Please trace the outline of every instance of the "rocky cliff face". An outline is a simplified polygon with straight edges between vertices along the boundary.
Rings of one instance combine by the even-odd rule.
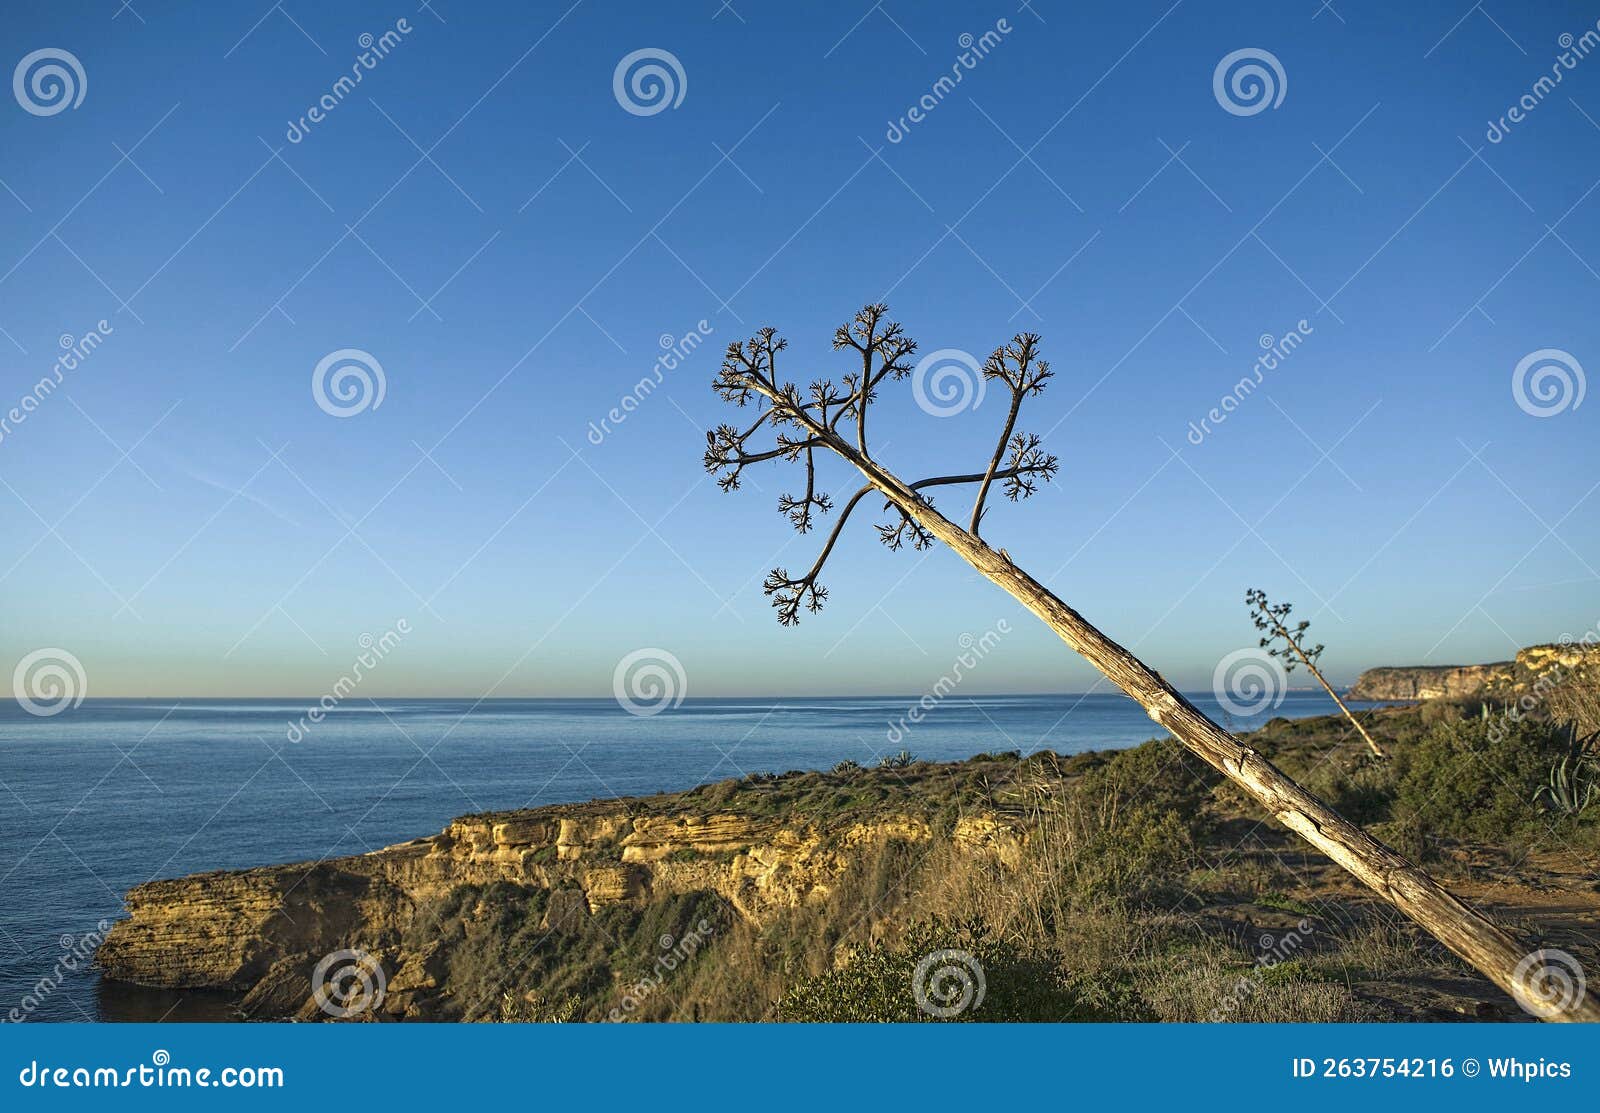
[[[260,1017],[324,1018],[312,996],[314,968],[329,953],[352,948],[369,953],[385,972],[386,992],[379,1009],[390,1017],[427,1017],[443,976],[428,947],[408,951],[403,944],[421,910],[460,886],[509,882],[551,891],[546,916],[557,926],[619,903],[640,907],[673,894],[714,891],[740,916],[754,923],[823,896],[864,845],[886,841],[921,843],[933,837],[933,816],[878,808],[869,818],[815,821],[786,808],[762,815],[696,811],[680,797],[652,797],[465,817],[438,834],[362,855],[319,862],[203,874],[139,885],[126,895],[129,918],[115,924],[96,959],[107,977],[150,987],[227,989],[243,994],[244,1012]],[[945,826],[961,849],[1008,859],[1020,850],[1023,827],[1011,817],[974,811]],[[908,792],[904,804],[915,809],[916,795]]]
[[[1405,700],[1458,699],[1484,695],[1507,696],[1521,693],[1540,677],[1555,669],[1568,670],[1600,662],[1600,647],[1575,643],[1539,645],[1520,650],[1514,660],[1481,665],[1446,666],[1384,667],[1364,671],[1347,693],[1349,698],[1360,700]]]
[[[1364,671],[1347,693],[1349,698],[1360,700],[1417,700],[1466,698],[1480,693],[1493,684],[1504,682],[1512,676],[1513,662],[1500,662],[1486,665],[1449,666],[1382,667]]]

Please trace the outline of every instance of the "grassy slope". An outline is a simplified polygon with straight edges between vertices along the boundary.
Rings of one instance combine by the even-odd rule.
[[[832,892],[757,932],[709,893],[604,910],[578,932],[541,931],[548,894],[509,885],[457,891],[442,909],[443,933],[410,945],[438,944],[451,995],[446,1015],[477,1019],[603,1019],[615,1010],[636,1020],[923,1019],[909,988],[919,958],[947,946],[973,953],[986,972],[986,1001],[961,1019],[1315,1020],[1520,1018],[1508,999],[1298,841],[1268,822],[1231,786],[1166,739],[1111,755],[987,755],[965,763],[756,777],[640,802],[651,809],[802,817],[828,831],[892,812],[922,814],[942,834],[930,844],[864,846]],[[1252,742],[1315,792],[1427,866],[1460,896],[1600,971],[1599,804],[1578,817],[1559,817],[1533,801],[1567,739],[1543,726],[1497,732],[1459,706],[1431,705],[1371,712],[1367,727],[1390,744],[1393,760],[1375,763],[1341,719],[1273,721]],[[1032,831],[1022,859],[1005,865],[960,851],[948,837],[959,816],[981,810],[1009,813]],[[695,956],[662,971],[660,937],[682,938],[704,921],[715,931]]]

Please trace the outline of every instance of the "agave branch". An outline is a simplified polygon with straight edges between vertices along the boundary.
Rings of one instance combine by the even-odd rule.
[[[1006,496],[1013,501],[1030,496],[1036,491],[1035,479],[1050,480],[1058,467],[1056,458],[1043,452],[1037,434],[1012,434],[1025,397],[1041,393],[1052,374],[1048,362],[1038,358],[1039,335],[1023,332],[991,353],[981,370],[985,380],[1003,382],[1011,394],[1007,416],[975,499],[968,531],[978,535],[988,490],[1000,471],[1000,462],[1010,447],[1009,475],[1004,476]]]
[[[1310,621],[1300,620],[1292,628],[1288,624],[1293,605],[1286,602],[1274,605],[1261,589],[1248,589],[1245,597],[1255,628],[1266,632],[1259,642],[1260,647],[1267,649],[1270,656],[1281,658],[1285,674],[1292,672],[1297,663],[1302,663],[1334,701],[1342,713],[1364,740],[1374,756],[1382,758],[1387,755],[1324,677],[1316,663],[1325,649],[1321,643],[1307,648],[1305,643]]]
[[[856,449],[865,458],[872,459],[867,447],[866,423],[868,406],[875,397],[878,385],[887,378],[904,379],[912,369],[906,358],[916,351],[917,343],[906,335],[901,324],[887,319],[888,307],[881,302],[865,306],[853,318],[835,331],[832,344],[835,350],[853,349],[861,358],[861,371],[843,377],[849,392],[845,398],[843,412],[834,420],[853,418],[856,425]]]
[[[704,464],[724,491],[738,490],[744,468],[776,460],[802,463],[805,475],[804,493],[779,495],[778,507],[798,533],[808,533],[834,507],[832,496],[818,485],[819,457],[831,453],[847,462],[876,462],[868,449],[868,413],[883,383],[908,377],[917,344],[882,304],[869,304],[834,332],[833,349],[853,353],[861,361],[835,385],[831,380],[814,380],[804,394],[779,376],[777,364],[788,342],[766,327],[744,342],[729,344],[713,386],[720,397],[741,407],[754,403],[761,410],[754,421],[742,427],[725,423],[708,432]],[[987,466],[983,471],[932,476],[893,485],[919,504],[931,505],[920,492],[933,486],[978,485],[974,522],[981,516],[988,491],[998,480],[1007,498],[1015,502],[1030,496],[1058,473],[1058,459],[1044,450],[1039,436],[1014,431],[1023,400],[1040,393],[1053,373],[1038,354],[1039,336],[1021,333],[993,353],[983,369],[987,378],[1004,383],[1011,395],[1009,414]],[[763,584],[783,625],[797,623],[802,609],[816,613],[828,596],[818,579],[852,511],[875,485],[869,483],[846,502],[813,566],[800,576],[775,568]],[[881,542],[891,550],[928,548],[934,539],[904,504],[890,496],[884,504],[891,520],[876,527]],[[753,443],[758,434],[772,439],[758,446]]]

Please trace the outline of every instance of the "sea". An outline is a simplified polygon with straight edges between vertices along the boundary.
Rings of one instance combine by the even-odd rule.
[[[754,773],[828,769],[847,758],[867,766],[904,749],[922,760],[951,761],[987,752],[1053,750],[1061,754],[1133,746],[1159,733],[1139,705],[1119,694],[947,697],[926,713],[911,713],[920,697],[749,699],[691,699],[643,716],[611,699],[381,700],[343,703],[318,722],[308,720],[309,700],[88,700],[46,718],[10,702],[0,703],[0,1021],[221,1020],[229,1003],[215,995],[142,989],[102,980],[87,957],[107,926],[122,916],[127,889],[155,878],[361,853],[440,831],[452,818],[476,812],[679,790]],[[1296,718],[1337,712],[1322,692],[1289,691],[1278,705],[1251,716],[1228,715],[1210,691],[1189,696],[1204,711],[1236,731],[1251,730],[1273,716]]]

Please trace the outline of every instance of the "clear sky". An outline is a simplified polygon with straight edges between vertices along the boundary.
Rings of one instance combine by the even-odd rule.
[[[1095,674],[1010,600],[944,551],[888,553],[863,515],[831,561],[829,608],[792,630],[777,626],[759,584],[773,564],[804,567],[820,539],[792,534],[774,504],[797,480],[775,466],[727,496],[700,470],[704,430],[729,415],[708,388],[724,345],[770,323],[787,335],[794,379],[843,374],[830,333],[863,303],[884,298],[923,347],[984,354],[1019,330],[1039,331],[1058,377],[1023,417],[1061,458],[1060,480],[1029,503],[997,506],[985,530],[1021,564],[1181,686],[1207,687],[1219,657],[1255,641],[1241,599],[1252,585],[1298,604],[1341,681],[1372,664],[1486,661],[1600,622],[1597,399],[1538,418],[1516,403],[1513,369],[1544,348],[1600,368],[1600,60],[1558,38],[1594,29],[1595,10],[1569,3],[1232,2],[816,4],[512,3],[207,3],[21,0],[0,30],[6,72],[38,49],[68,51],[82,69],[82,102],[40,115],[26,81],[0,104],[0,413],[32,394],[69,339],[109,325],[102,343],[0,439],[0,666],[53,646],[83,661],[91,695],[318,694],[350,665],[362,635],[411,626],[362,694],[600,695],[628,652],[662,647],[683,662],[690,695],[920,692],[951,666],[961,636],[1011,624],[971,691],[1082,691]],[[981,468],[1003,415],[998,393],[954,418],[923,413],[905,383],[884,396],[876,420],[883,459],[906,475]],[[384,371],[382,404],[342,419],[321,410],[310,386],[319,360],[343,348],[369,352]],[[674,106],[628,111],[613,88],[618,62],[641,48],[670,53],[683,72]],[[1213,87],[1218,62],[1242,48],[1272,55],[1281,102],[1230,111]],[[1197,445],[1189,429],[1253,371],[1263,337],[1280,338],[1306,321],[1302,344]],[[589,430],[652,372],[663,336],[682,337],[705,322],[711,336],[603,437]],[[361,41],[403,20],[409,29],[365,69]],[[1486,129],[1526,95],[1533,106],[1491,143]],[[979,59],[961,46],[1006,21]]]

